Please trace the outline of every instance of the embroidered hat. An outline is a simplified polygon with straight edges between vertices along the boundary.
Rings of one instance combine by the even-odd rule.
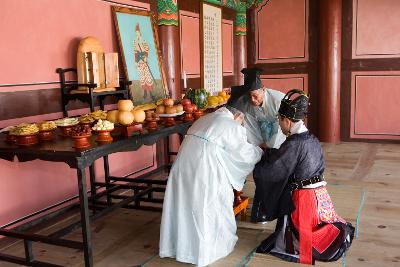
[[[283,116],[293,120],[303,120],[307,115],[309,103],[309,97],[304,91],[297,89],[292,89],[285,95],[281,102],[280,107],[278,113]],[[299,96],[295,97],[291,97],[297,94]]]

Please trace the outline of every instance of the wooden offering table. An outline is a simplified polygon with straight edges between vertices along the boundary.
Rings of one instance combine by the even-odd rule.
[[[32,242],[40,242],[53,245],[83,250],[85,266],[93,266],[92,245],[90,226],[90,222],[120,207],[147,210],[154,210],[159,211],[163,208],[154,205],[162,205],[163,199],[154,197],[152,192],[164,192],[169,170],[172,165],[168,163],[135,178],[110,176],[108,154],[125,151],[135,151],[144,145],[151,146],[161,139],[167,140],[170,135],[179,134],[182,138],[193,123],[177,121],[175,125],[170,127],[161,126],[157,131],[151,132],[136,133],[132,136],[126,137],[122,135],[113,136],[113,142],[106,144],[97,144],[95,135],[87,137],[90,147],[77,150],[73,147],[74,141],[70,138],[63,137],[58,133],[53,142],[43,142],[30,146],[19,146],[14,143],[6,142],[6,135],[0,135],[0,158],[13,162],[15,157],[21,162],[38,159],[55,162],[63,162],[77,170],[77,186],[79,194],[79,202],[64,207],[33,220],[26,222],[33,216],[28,216],[16,221],[24,225],[16,227],[14,221],[0,228],[0,235],[23,240],[25,247],[25,257],[19,257],[0,252],[0,261],[6,261],[29,266],[59,266],[54,264],[35,260],[32,250]],[[79,209],[81,220],[48,235],[37,234],[26,230],[48,219],[62,214],[73,209]],[[103,158],[104,164],[105,182],[96,181],[93,162],[99,158]],[[81,226],[83,242],[68,240],[62,237]],[[88,196],[85,170],[88,166],[90,171],[90,197]],[[123,195],[117,194],[117,190],[132,190],[132,195]],[[146,203],[154,203],[151,207]],[[42,215],[39,211],[35,216]],[[19,177],[9,177],[15,179]]]

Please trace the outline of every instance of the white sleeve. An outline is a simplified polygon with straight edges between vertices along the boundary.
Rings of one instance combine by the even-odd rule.
[[[281,130],[281,129],[278,124],[278,127],[277,131],[270,139],[265,142],[268,147],[270,148],[274,148],[279,149],[279,148],[281,145],[286,139],[286,137]]]
[[[248,174],[253,171],[255,165],[260,159],[262,155],[262,150],[257,146],[251,144],[247,142],[246,130],[242,126],[238,125],[236,128],[228,132],[225,137],[225,143],[224,145],[225,149],[219,149],[217,155],[218,160],[222,167],[233,188],[240,191],[243,187],[244,182]]]
[[[258,146],[264,142],[263,139],[258,122],[257,121],[252,115],[248,114],[246,114],[244,120],[244,126],[246,130],[247,138],[248,142],[254,145],[256,145]]]

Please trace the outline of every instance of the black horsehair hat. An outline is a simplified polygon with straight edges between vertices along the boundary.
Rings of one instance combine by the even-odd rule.
[[[297,89],[292,89],[285,95],[281,102],[280,107],[278,112],[279,114],[292,120],[303,120],[307,115],[308,108],[309,104],[309,97],[304,91]],[[293,99],[289,99],[295,94],[299,95]]]
[[[262,82],[259,76],[261,75],[262,69],[254,67],[252,68],[244,68],[240,71],[244,74],[244,84],[248,89],[248,91],[252,91],[257,90],[263,88]]]

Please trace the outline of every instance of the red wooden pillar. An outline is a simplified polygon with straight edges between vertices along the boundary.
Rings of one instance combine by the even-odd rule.
[[[168,86],[170,94],[173,99],[181,99],[181,93],[182,95],[181,86],[180,51],[179,34],[179,27],[173,26],[159,25],[160,46],[161,52]]]
[[[234,38],[234,73],[235,81],[234,81],[236,85],[240,85],[244,83],[243,76],[241,70],[246,67],[247,59],[247,58],[246,35],[235,35]]]
[[[341,70],[341,42],[342,8],[342,0],[330,0],[326,1],[320,1],[319,14],[319,23],[320,27],[319,32],[319,103],[318,102],[319,110],[319,137],[322,142],[336,143],[340,142],[340,92]]]
[[[158,26],[160,44],[160,48],[164,67],[166,76],[167,84],[170,94],[173,99],[182,99],[181,80],[180,55],[180,39],[178,21],[178,2],[173,0],[159,0],[150,2],[153,3],[157,2]],[[178,134],[169,137],[167,142],[163,150],[158,150],[156,154],[166,153],[163,163],[171,161],[168,152],[177,152],[179,148],[180,143]]]

